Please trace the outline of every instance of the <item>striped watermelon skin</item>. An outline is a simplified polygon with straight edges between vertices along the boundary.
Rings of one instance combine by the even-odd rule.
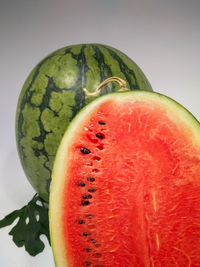
[[[51,179],[51,173],[56,152],[61,139],[69,123],[81,109],[95,98],[86,96],[83,90],[86,87],[90,92],[94,92],[100,83],[109,77],[116,76],[124,79],[127,83],[127,88],[132,90],[139,89],[152,91],[152,87],[142,71],[132,60],[123,53],[116,49],[106,45],[96,44],[81,44],[79,45],[73,45],[62,48],[50,54],[37,64],[26,80],[20,94],[17,107],[16,116],[16,139],[19,156],[25,173],[28,179],[34,188],[45,201],[48,201],[49,187]],[[101,95],[119,90],[119,85],[116,83],[111,83],[102,90]]]

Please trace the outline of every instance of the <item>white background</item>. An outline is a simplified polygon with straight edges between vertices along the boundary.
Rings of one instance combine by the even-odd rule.
[[[56,49],[72,44],[94,42],[107,44],[119,49],[132,58],[142,69],[148,78],[154,90],[165,94],[175,99],[187,108],[200,120],[200,5],[200,0],[90,0],[0,0],[0,122],[1,128],[0,135],[0,219],[12,211],[20,208],[32,198],[34,192],[26,179],[21,167],[16,150],[15,139],[15,111],[19,93],[27,76],[35,65],[45,56]],[[43,253],[35,257],[30,256],[21,248],[16,247],[8,234],[10,227],[0,229],[0,267],[50,267],[54,266],[51,250],[46,241],[47,245]]]

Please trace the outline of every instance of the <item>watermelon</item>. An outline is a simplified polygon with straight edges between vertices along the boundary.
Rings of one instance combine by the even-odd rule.
[[[200,124],[184,107],[166,96],[157,93],[141,91],[130,92],[113,93],[99,98],[84,108],[71,123],[62,140],[57,153],[53,170],[50,192],[50,201],[49,212],[51,242],[56,266],[61,267],[93,266],[97,267],[131,267],[135,266],[146,267],[161,266],[170,267],[177,266],[186,267],[196,267],[200,265]]]
[[[53,164],[58,145],[69,123],[77,113],[77,112],[94,99],[93,97],[86,96],[83,90],[84,86],[91,92],[95,91],[100,82],[112,76],[117,76],[123,79],[127,82],[127,87],[132,90],[137,89],[152,90],[151,86],[141,70],[132,60],[123,53],[118,50],[108,46],[99,44],[81,44],[68,46],[58,50],[45,57],[32,71],[25,82],[19,97],[16,115],[16,134],[17,146],[21,163],[28,179],[35,189],[44,200],[48,201],[49,186]],[[118,83],[113,83],[105,87],[101,93],[103,95],[119,89]]]

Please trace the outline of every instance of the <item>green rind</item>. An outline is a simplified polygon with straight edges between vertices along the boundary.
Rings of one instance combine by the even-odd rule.
[[[95,99],[84,95],[83,88],[86,87],[90,92],[94,92],[99,84],[108,77],[117,76],[127,81],[127,87],[133,90],[137,89],[152,90],[151,86],[140,68],[129,58],[124,54],[118,50],[108,46],[99,44],[84,44],[82,45],[74,45],[62,48],[52,53],[42,60],[32,71],[25,82],[19,97],[16,114],[16,134],[17,146],[21,162],[26,175],[32,185],[44,200],[48,201],[48,189],[51,177],[51,172],[57,148],[64,133],[69,123],[80,110],[87,104]],[[119,85],[115,83],[111,83],[103,89],[101,95],[119,90]]]
[[[112,93],[108,95],[105,95],[97,99],[85,107],[80,111],[69,125],[65,133],[64,134],[59,146],[54,163],[52,174],[52,181],[50,187],[49,214],[51,244],[52,247],[55,265],[61,267],[67,267],[68,265],[65,253],[65,241],[62,232],[62,206],[63,192],[65,189],[63,185],[67,183],[66,179],[70,176],[66,176],[66,171],[70,162],[67,161],[67,155],[71,145],[76,139],[78,141],[79,129],[83,127],[84,123],[88,118],[98,107],[102,103],[104,103],[110,100],[114,100],[118,102],[129,101],[149,101],[149,103],[155,102],[161,106],[159,107],[165,107],[171,120],[174,120],[177,126],[182,128],[183,125],[189,130],[188,135],[194,147],[200,147],[200,123],[184,106],[167,96],[154,92],[141,91],[136,90],[131,92],[124,92]]]

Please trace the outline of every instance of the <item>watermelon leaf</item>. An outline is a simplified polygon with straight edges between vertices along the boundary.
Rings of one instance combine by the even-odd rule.
[[[18,210],[12,212],[3,218],[0,222],[0,228],[5,227],[12,224],[18,217],[19,219],[15,225],[9,233],[13,238],[14,243],[19,247],[24,246],[26,251],[32,256],[36,256],[38,254],[42,252],[45,246],[43,242],[40,238],[41,235],[45,235],[50,243],[49,229],[48,210],[48,204],[45,202],[36,194],[30,202],[25,206]]]

